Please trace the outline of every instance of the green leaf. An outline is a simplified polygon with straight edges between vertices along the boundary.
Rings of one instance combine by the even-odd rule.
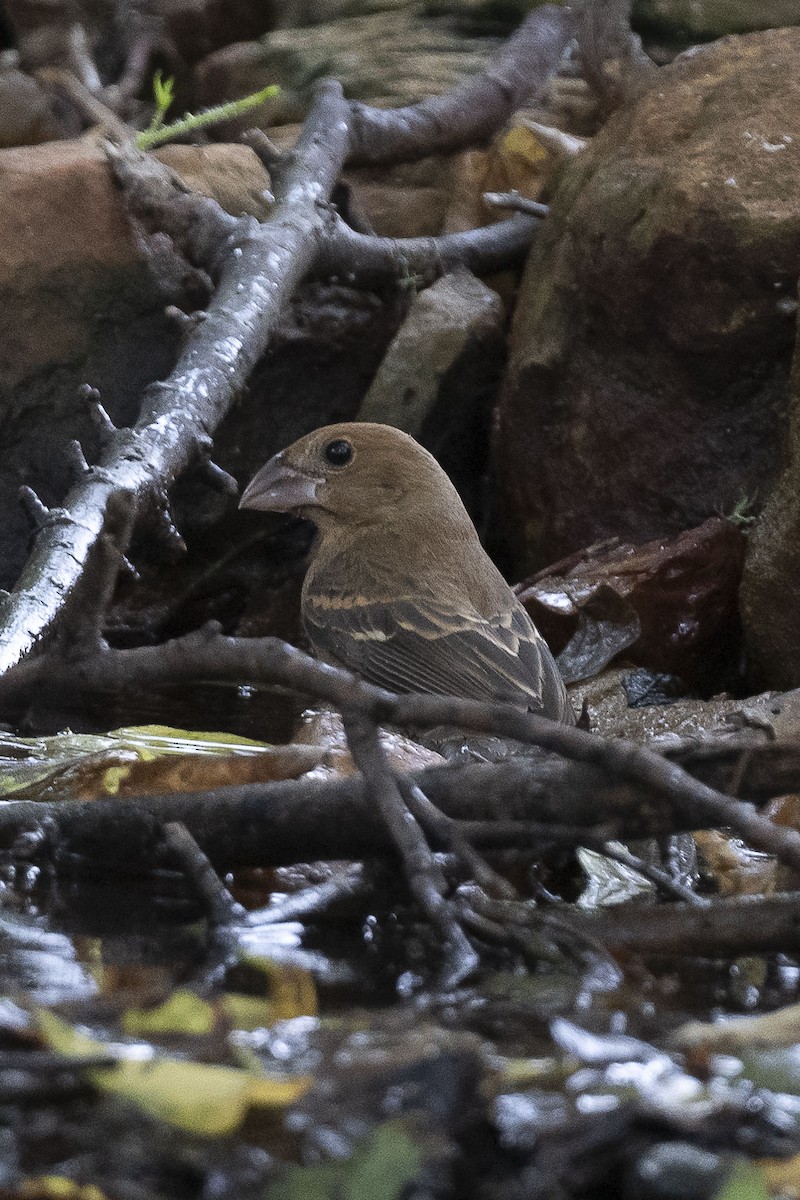
[[[744,1160],[740,1160],[735,1164],[731,1173],[720,1191],[716,1193],[714,1200],[769,1200],[769,1194],[764,1176],[757,1164]]]
[[[358,1145],[350,1158],[343,1162],[326,1163],[314,1166],[290,1168],[279,1182],[267,1191],[265,1200],[396,1200],[418,1173],[422,1160],[422,1151],[409,1135],[401,1121],[390,1121],[381,1125]]]

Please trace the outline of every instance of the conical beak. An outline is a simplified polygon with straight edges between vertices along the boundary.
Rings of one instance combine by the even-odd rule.
[[[316,493],[323,480],[305,474],[286,464],[279,453],[268,461],[247,485],[240,500],[239,507],[265,511],[288,512],[317,505]]]

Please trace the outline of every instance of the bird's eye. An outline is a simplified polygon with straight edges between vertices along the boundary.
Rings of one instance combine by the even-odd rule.
[[[344,439],[337,439],[327,444],[325,448],[324,453],[327,460],[334,466],[343,466],[351,460],[353,453],[353,448],[350,442]]]

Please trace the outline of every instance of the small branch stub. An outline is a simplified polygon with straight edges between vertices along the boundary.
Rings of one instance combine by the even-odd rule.
[[[29,519],[34,530],[38,532],[47,524],[51,517],[51,511],[40,499],[35,491],[26,484],[19,488],[19,499],[25,512]]]
[[[158,505],[155,511],[156,524],[155,528],[158,539],[170,559],[174,561],[186,553],[187,549],[185,541],[173,521],[167,501],[165,497],[162,503]]]
[[[174,322],[183,332],[187,333],[191,331],[201,324],[207,317],[205,310],[198,310],[188,313],[176,305],[171,304],[165,307],[164,313],[166,317]]]
[[[72,476],[76,479],[80,479],[89,473],[91,469],[86,459],[80,442],[76,439],[72,439],[67,443],[66,454]]]
[[[483,193],[483,201],[487,206],[495,208],[509,209],[529,215],[544,218],[549,214],[549,206],[521,195],[515,191],[506,193],[490,192]]]
[[[231,474],[207,457],[201,459],[201,467],[204,476],[210,487],[222,494],[233,498],[239,496],[239,486],[237,481]]]
[[[556,157],[564,159],[569,159],[575,157],[583,151],[588,144],[588,140],[571,135],[553,126],[547,126],[527,118],[522,117],[518,123],[532,132],[539,143]]]

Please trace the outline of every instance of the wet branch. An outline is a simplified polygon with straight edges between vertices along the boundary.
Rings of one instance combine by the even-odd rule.
[[[496,224],[442,236],[398,239],[365,235],[357,232],[337,218],[332,233],[321,246],[316,272],[325,276],[336,275],[361,286],[375,285],[388,280],[413,277],[416,283],[427,283],[458,267],[480,274],[504,269],[520,261],[529,246],[541,219],[537,216],[520,216]]]
[[[447,988],[455,986],[472,973],[478,964],[478,957],[447,899],[447,883],[442,868],[432,853],[419,822],[404,800],[401,789],[388,764],[381,744],[377,725],[364,714],[344,710],[343,720],[348,743],[355,763],[363,777],[367,801],[375,805],[400,857],[409,889],[430,921],[442,936],[446,963],[442,983]]]
[[[158,646],[59,658],[55,653],[25,662],[0,681],[0,711],[8,713],[36,698],[72,692],[75,696],[157,688],[166,682],[224,681],[283,686],[379,724],[419,727],[448,725],[528,742],[559,757],[554,760],[508,764],[491,769],[495,790],[475,819],[535,820],[580,825],[601,823],[603,840],[622,835],[657,835],[687,829],[729,826],[753,846],[800,870],[800,835],[761,816],[752,803],[740,800],[689,774],[680,764],[643,747],[562,725],[511,706],[432,696],[397,695],[361,681],[348,672],[320,663],[278,639],[225,638],[210,628]],[[697,749],[699,771],[723,783],[735,779],[743,793],[757,800],[796,787],[800,771],[800,751],[792,745],[772,748],[774,770],[767,781],[759,778],[767,746],[751,746],[716,771],[707,750]],[[420,784],[425,795],[440,807],[448,785],[431,790],[427,782]],[[447,767],[443,776],[454,789],[464,789],[466,777]],[[625,831],[611,826],[625,812]],[[9,807],[0,810],[0,829],[7,818]],[[317,845],[310,822],[305,831]],[[333,834],[335,845],[342,846],[339,834]],[[361,836],[355,841],[366,852]],[[186,822],[196,837],[195,824]]]
[[[186,826],[180,822],[167,822],[162,831],[164,847],[176,858],[203,904],[208,924],[208,951],[202,964],[191,981],[191,985],[202,995],[210,993],[229,967],[238,961],[240,943],[236,931],[245,927],[246,911],[235,900]]]
[[[376,165],[416,159],[424,155],[447,152],[486,142],[523,101],[532,103],[539,98],[574,31],[574,19],[567,9],[546,5],[537,9],[507,42],[486,72],[462,84],[447,95],[431,98],[416,105],[391,110],[375,109],[355,102],[352,106],[353,133],[347,165]]]
[[[704,907],[694,907],[684,904],[648,906],[637,904],[615,906],[610,910],[587,913],[559,911],[563,922],[578,931],[594,937],[615,951],[635,951],[642,954],[687,955],[737,955],[743,953],[789,952],[800,948],[800,903],[796,892],[757,897],[745,895],[733,898],[716,899]]]

